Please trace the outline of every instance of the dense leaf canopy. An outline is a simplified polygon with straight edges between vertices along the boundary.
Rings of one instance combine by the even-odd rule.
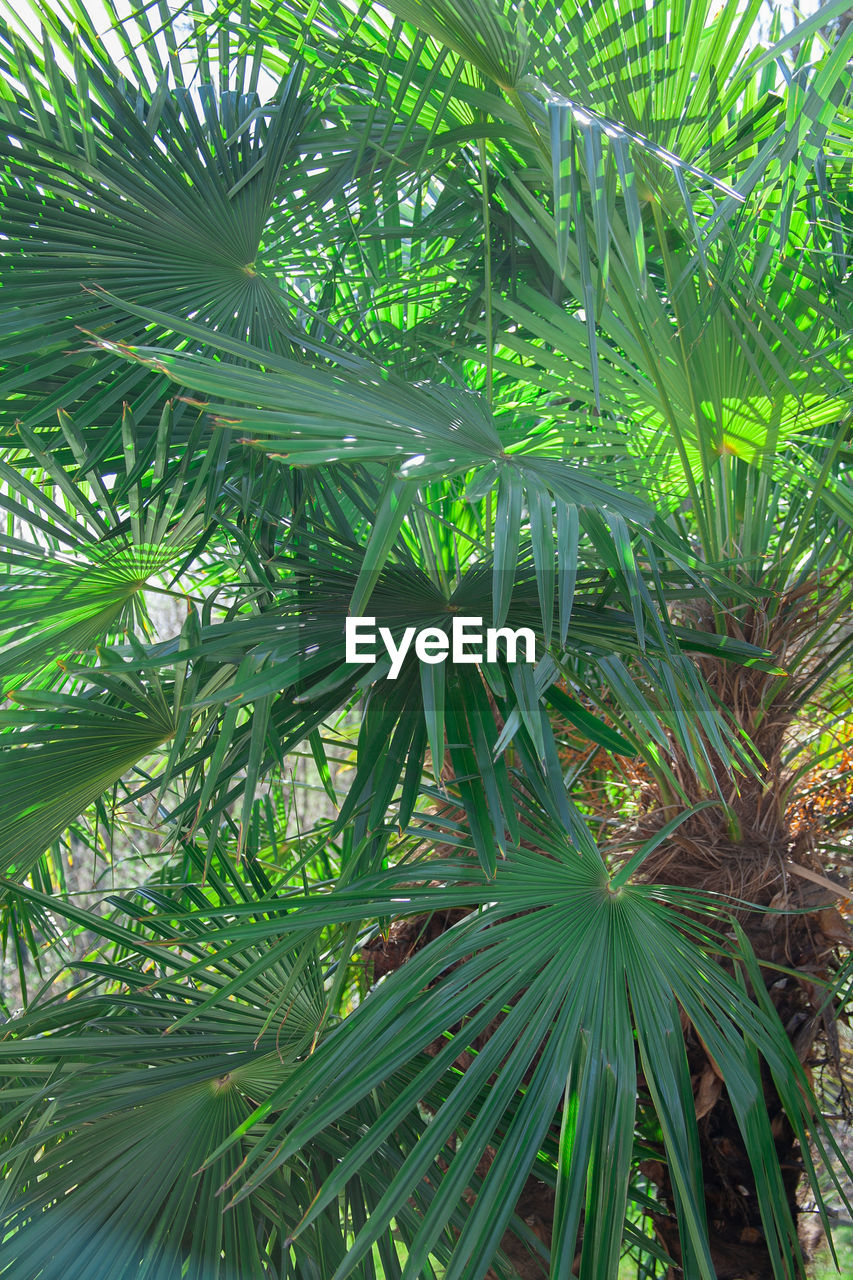
[[[821,1018],[848,990],[840,900],[847,848],[837,826],[799,836],[788,815],[806,780],[842,756],[851,691],[851,175],[853,27],[839,1],[788,31],[755,0],[514,4],[514,0],[263,0],[139,8],[37,0],[0,10],[1,416],[0,427],[0,904],[4,950],[18,972],[0,1043],[3,1162],[0,1280],[192,1280],[568,1277],[664,1276],[803,1275],[794,1158],[825,1222],[823,1166],[844,1164],[807,1072]],[[427,627],[442,640],[460,617],[534,634],[535,663],[504,647],[473,662],[351,657],[345,630],[360,617],[399,645]],[[734,1258],[716,1220],[707,1114],[738,1154]]]

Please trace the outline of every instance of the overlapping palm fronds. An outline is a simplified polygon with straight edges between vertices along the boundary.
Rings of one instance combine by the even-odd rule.
[[[0,910],[25,978],[28,950],[63,939],[61,990],[27,988],[0,1041],[4,1165],[1,1279],[283,1276],[300,1280],[567,1275],[612,1280],[627,1249],[646,1278],[674,1266],[701,1280],[759,1265],[777,1280],[801,1275],[795,1160],[821,1205],[812,1156],[838,1158],[808,1081],[806,1036],[788,1037],[796,1014],[818,1033],[821,983],[842,993],[835,943],[792,956],[765,911],[812,910],[775,883],[791,870],[785,807],[849,701],[850,455],[850,27],[827,36],[842,4],[760,44],[754,34],[759,2],[533,5],[497,0],[392,0],[388,7],[305,0],[105,13],[109,32],[83,6],[35,4],[0,23],[0,194],[6,418],[2,467]],[[447,632],[459,616],[533,632],[536,660],[446,664],[346,659],[345,620],[368,615],[396,641],[414,627]],[[125,890],[110,895],[94,874],[84,906],[56,874],[61,852],[96,844],[100,857]],[[582,773],[593,755],[613,785],[620,763],[638,783],[625,811],[594,814]],[[697,879],[697,850],[738,869],[763,831],[752,902],[738,901],[736,873]],[[329,808],[306,825],[286,792],[307,757]],[[156,594],[179,597],[183,626],[155,635]],[[728,1189],[735,1240],[717,1214],[718,1173]],[[829,881],[814,846],[807,874]]]

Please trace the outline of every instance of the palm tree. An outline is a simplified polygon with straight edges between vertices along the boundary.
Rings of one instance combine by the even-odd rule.
[[[825,35],[838,6],[756,47],[757,4],[538,6],[534,14],[493,0],[396,0],[385,10],[248,2],[236,10],[112,18],[107,42],[85,11],[38,7],[39,36],[10,14],[2,33],[6,355],[3,726],[0,827],[5,935],[20,955],[89,939],[70,992],[33,994],[0,1045],[5,1097],[4,1276],[556,1276],[615,1277],[623,1253],[648,1277],[679,1266],[689,1278],[802,1275],[795,1162],[822,1206],[812,1152],[831,1165],[835,1146],[805,1072],[843,931],[818,945],[790,879],[832,894],[838,851],[792,846],[785,801],[815,758],[827,759],[849,687],[848,313],[849,33]],[[536,668],[507,656],[465,665],[347,658],[345,620],[373,616],[397,645],[409,628],[447,632],[456,616],[535,631]],[[329,799],[329,816],[299,830],[286,769],[307,754]],[[642,801],[609,814],[589,803],[588,770],[602,755],[611,799],[626,767],[643,778]],[[64,887],[64,860],[83,852],[120,881],[86,908]],[[186,624],[171,640],[152,634],[150,603],[162,591],[186,601]],[[786,932],[766,911],[800,910]]]

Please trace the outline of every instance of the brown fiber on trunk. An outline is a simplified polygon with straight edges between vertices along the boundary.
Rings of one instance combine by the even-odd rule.
[[[644,880],[710,892],[727,901],[755,952],[771,999],[807,1073],[816,1038],[834,1034],[820,979],[830,977],[837,950],[853,941],[839,908],[849,891],[845,878],[825,869],[818,854],[821,808],[790,797],[784,759],[795,722],[798,690],[813,677],[822,656],[809,648],[819,614],[817,583],[807,583],[763,607],[758,604],[726,619],[728,634],[778,654],[785,673],[735,666],[707,656],[698,660],[703,675],[736,726],[745,731],[762,761],[756,775],[734,778],[712,750],[708,750],[714,785],[728,806],[707,809],[691,817],[642,864]],[[760,1216],[754,1178],[740,1130],[716,1067],[690,1026],[685,1025],[685,1037],[696,1105],[711,1253],[719,1280],[769,1280],[773,1273]],[[612,842],[613,853],[652,835],[684,807],[659,779],[640,766],[634,779],[642,813],[630,832],[620,832]],[[793,1222],[798,1224],[802,1157],[766,1069],[762,1075],[766,1105]],[[675,749],[669,762],[689,804],[709,797],[715,789],[698,777],[683,753]],[[649,1161],[644,1168],[666,1208],[673,1210],[672,1188],[664,1161]],[[658,1239],[677,1263],[681,1256],[675,1218],[661,1215],[654,1220]],[[688,608],[682,620],[712,632],[717,626],[709,610],[703,614]],[[781,975],[776,965],[795,971],[796,976]]]
[[[826,993],[814,980],[829,976],[828,965],[839,943],[848,943],[851,937],[838,907],[845,891],[818,864],[807,833],[795,834],[782,822],[749,831],[741,803],[734,814],[747,838],[737,842],[708,828],[706,813],[702,823],[688,821],[676,840],[652,854],[642,869],[648,882],[662,882],[721,893],[734,900],[732,907],[763,969],[767,991],[806,1071],[816,1038],[826,1028],[821,1010]],[[701,1151],[710,1249],[718,1280],[772,1280],[773,1271],[760,1214],[755,1182],[745,1144],[716,1066],[688,1024],[685,1037],[695,1101]],[[796,1140],[767,1071],[762,1072],[765,1100],[792,1219],[797,1224],[800,1210],[797,1195],[804,1163]],[[643,1168],[664,1205],[671,1211],[674,1203],[668,1169],[663,1161],[648,1161]],[[660,1215],[653,1220],[659,1241],[677,1263],[682,1257],[675,1218]],[[796,976],[780,974],[778,966],[795,971]],[[809,912],[796,915],[779,914],[786,911]],[[751,910],[747,903],[770,911]],[[675,1280],[681,1269],[666,1278]]]

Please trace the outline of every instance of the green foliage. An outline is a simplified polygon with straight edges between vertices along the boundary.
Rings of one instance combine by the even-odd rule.
[[[5,4],[0,29],[0,186],[5,398],[0,467],[0,850],[2,935],[25,981],[41,945],[45,986],[25,982],[0,1044],[3,1162],[1,1280],[277,1276],[308,1280],[512,1277],[514,1248],[538,1255],[551,1275],[611,1280],[630,1256],[642,1276],[669,1264],[652,1222],[671,1211],[688,1280],[715,1277],[687,1035],[696,1037],[721,1077],[754,1180],[768,1267],[781,1280],[804,1270],[765,1090],[771,1080],[822,1206],[811,1149],[828,1164],[839,1157],[730,895],[647,881],[644,868],[700,815],[735,842],[744,794],[782,804],[814,762],[841,749],[833,730],[850,697],[850,465],[851,27],[832,29],[842,5],[758,44],[758,2],[517,4],[496,0],[395,0],[387,7],[313,0],[144,8],[130,15],[36,1],[22,17]],[[534,631],[536,665],[498,659],[467,665],[346,661],[345,623],[370,615],[397,641],[412,627],[448,631],[457,615]],[[621,771],[637,770],[661,799],[656,832],[626,840],[629,815],[597,812],[586,783],[597,767],[614,797]],[[554,1207],[550,1250],[518,1211],[534,1176]],[[291,775],[308,756],[325,807],[303,822]],[[96,867],[83,903],[64,874],[67,853]],[[662,1205],[644,1171],[651,1157],[667,1169],[671,1201]],[[176,598],[182,619],[165,635],[156,602]]]

